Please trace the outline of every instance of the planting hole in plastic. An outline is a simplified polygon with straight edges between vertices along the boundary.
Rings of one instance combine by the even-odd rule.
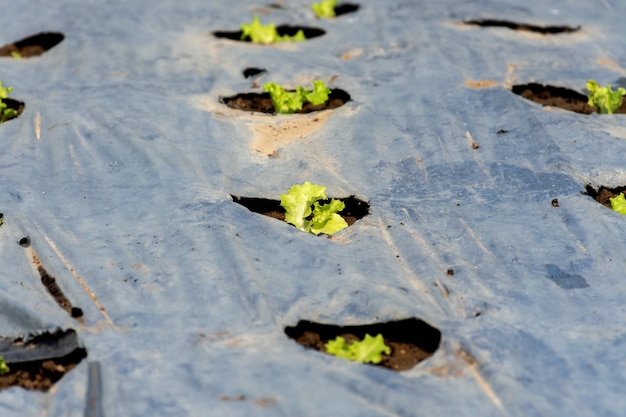
[[[243,197],[231,195],[234,202],[246,207],[250,211],[274,218],[279,220],[284,221],[285,217],[285,209],[279,205],[281,201],[261,198]],[[345,198],[337,198],[345,204],[345,208],[339,213],[350,226],[367,215],[369,214],[370,204],[353,196]],[[328,201],[319,200],[319,204],[327,204]]]
[[[0,353],[11,371],[0,376],[0,390],[13,386],[18,386],[30,390],[46,391],[50,388],[68,372],[75,368],[87,355],[87,351],[78,344],[77,333],[72,329],[65,330],[60,329],[54,332],[47,332],[40,334],[14,338],[0,337]]]
[[[23,111],[24,111],[25,105],[23,102],[14,99],[8,98],[4,98],[6,99],[2,99],[2,102],[6,104],[7,107],[16,111],[15,115],[11,117],[6,119],[5,122],[16,118],[20,116]]]
[[[267,70],[263,68],[248,67],[243,70],[242,73],[244,77],[244,78],[248,78],[256,76],[267,72]]]
[[[546,106],[557,107],[566,110],[582,114],[589,114],[597,112],[593,107],[588,105],[588,97],[576,91],[565,88],[533,83],[528,84],[514,85],[512,88],[512,92],[526,99]],[[626,100],[621,107],[614,112],[617,114],[622,113],[626,113]]]
[[[232,108],[249,112],[257,112],[273,114],[275,111],[273,102],[269,93],[242,93],[233,96],[225,97],[220,97],[220,102]],[[328,110],[334,109],[342,106],[351,100],[350,96],[346,91],[339,89],[332,89],[325,103],[314,105],[308,102],[304,104],[301,110],[296,113],[303,114],[310,113],[315,111]]]
[[[26,58],[40,55],[62,42],[65,36],[61,33],[55,32],[43,32],[0,47],[0,57],[13,57]],[[17,56],[14,54],[20,54]]]
[[[360,7],[360,5],[351,3],[343,3],[336,5],[334,9],[335,15],[335,17],[337,17],[358,11]]]
[[[586,185],[584,194],[589,196],[599,203],[612,210],[610,199],[616,197],[621,193],[626,193],[626,186],[623,186],[611,188],[603,186],[599,186],[597,190],[592,186],[588,184]]]
[[[363,325],[340,326],[328,324],[324,324],[308,321],[301,321],[294,327],[285,327],[285,334],[302,346],[326,353],[325,343],[339,336],[343,337],[348,343],[352,340],[362,340],[366,334],[373,336],[382,334],[386,345],[391,348],[391,355],[383,355],[382,361],[376,365],[395,371],[404,371],[412,368],[417,364],[433,355],[440,345],[441,339],[441,332],[437,329],[417,317],[403,320]]]
[[[491,19],[477,19],[475,20],[467,20],[462,22],[466,25],[469,25],[485,27],[502,27],[520,31],[527,31],[537,33],[544,35],[550,35],[566,33],[572,33],[580,30],[581,26],[574,27],[566,26],[540,26],[532,24],[511,22],[511,21]]]
[[[316,28],[285,25],[275,27],[279,36],[283,36],[287,35],[291,36],[295,36],[299,30],[302,30],[306,39],[307,40],[324,35],[326,33],[324,30]],[[213,35],[218,38],[222,38],[245,42],[252,42],[249,38],[242,40],[241,37],[243,32],[240,30],[236,31],[217,31],[213,32]]]

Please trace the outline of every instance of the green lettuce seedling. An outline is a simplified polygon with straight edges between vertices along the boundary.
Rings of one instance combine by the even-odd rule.
[[[271,23],[265,26],[261,24],[257,15],[255,15],[251,24],[241,24],[242,35],[239,39],[243,40],[250,38],[253,43],[269,44],[279,42],[289,42],[302,41],[306,40],[303,30],[301,29],[293,36],[286,35],[282,36],[279,35],[274,23]]]
[[[1,355],[0,358],[0,375],[6,374],[6,373],[10,372],[10,369],[5,362],[3,357]]]
[[[626,215],[626,198],[625,198],[623,193],[620,193],[619,195],[613,198],[610,198],[610,201],[612,209],[618,213]]]
[[[377,364],[381,362],[382,358],[382,353],[389,355],[391,352],[391,348],[385,344],[382,334],[378,334],[375,338],[367,333],[362,341],[353,341],[348,344],[343,337],[338,336],[334,340],[327,342],[325,346],[328,353],[341,358],[350,360],[361,363],[370,363]]]
[[[12,87],[2,88],[2,83],[0,80],[0,124],[16,116],[17,115],[17,111],[8,107],[7,104],[2,100],[7,99],[8,93],[12,92]]]
[[[326,187],[305,182],[301,185],[294,185],[289,189],[287,194],[281,195],[281,201],[280,205],[285,209],[285,221],[303,231],[317,235],[322,233],[330,235],[339,231],[347,227],[347,223],[338,213],[345,208],[345,204],[339,200],[333,199],[327,204],[320,205],[319,200],[327,200],[326,191]]]
[[[600,87],[596,81],[592,79],[587,82],[586,86],[590,92],[588,96],[588,104],[591,106],[596,108],[599,113],[604,114],[612,114],[621,106],[624,94],[626,96],[626,89],[619,87],[616,91],[612,91],[611,86],[607,85],[606,87]]]
[[[311,7],[314,12],[318,18],[331,18],[335,17],[335,7],[338,0],[323,0],[318,3],[314,3]]]
[[[309,102],[315,105],[321,104],[327,101],[330,91],[320,79],[313,81],[313,90],[307,90],[299,85],[295,91],[286,91],[281,85],[271,82],[263,85],[264,90],[270,93],[276,112],[283,114],[291,114],[301,110],[305,103]]]

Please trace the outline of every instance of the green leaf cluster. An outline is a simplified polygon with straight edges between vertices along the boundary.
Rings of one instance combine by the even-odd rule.
[[[7,105],[3,100],[8,97],[8,93],[13,92],[11,87],[2,88],[2,83],[0,80],[0,124],[16,116],[17,115],[17,111],[8,107]]]
[[[0,357],[0,375],[6,374],[6,373],[10,372],[10,368],[8,366],[5,362],[3,357],[1,355]]]
[[[249,37],[253,43],[269,44],[279,42],[293,42],[306,40],[304,33],[301,29],[293,36],[286,35],[282,36],[279,35],[273,22],[267,25],[261,25],[258,15],[254,15],[253,21],[249,24],[241,23],[242,36],[241,34],[240,40],[245,40]]]
[[[318,3],[314,3],[311,7],[314,12],[318,18],[331,18],[335,17],[335,7],[338,0],[323,0]]]
[[[600,87],[596,81],[592,79],[587,82],[586,86],[590,93],[588,95],[588,104],[591,106],[596,108],[599,113],[604,114],[613,114],[621,106],[624,94],[626,96],[626,89],[619,87],[616,91],[612,91],[610,84],[605,87]]]
[[[625,198],[623,193],[620,193],[619,195],[613,198],[610,198],[610,201],[612,209],[618,213],[626,215],[626,198]]]
[[[334,340],[327,342],[325,346],[328,353],[341,358],[350,360],[361,363],[370,363],[377,364],[381,362],[383,353],[389,355],[391,352],[391,348],[385,344],[382,334],[378,334],[375,338],[367,333],[362,341],[353,341],[348,344],[343,337],[338,336]]]
[[[320,204],[318,200],[327,200],[326,191],[326,187],[306,182],[300,185],[296,184],[289,189],[287,194],[281,195],[281,201],[280,205],[285,209],[285,221],[303,231],[317,235],[322,233],[330,235],[339,231],[347,227],[347,223],[338,213],[345,208],[345,204],[339,200],[333,199],[327,204]]]
[[[315,105],[321,104],[327,101],[330,91],[320,79],[313,81],[313,90],[308,90],[301,86],[297,86],[295,91],[286,91],[281,85],[271,82],[263,85],[264,90],[270,93],[276,112],[283,114],[292,114],[302,109],[304,103],[309,102]]]

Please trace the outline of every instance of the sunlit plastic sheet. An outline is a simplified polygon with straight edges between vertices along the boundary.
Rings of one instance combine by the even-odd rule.
[[[626,407],[624,295],[626,219],[581,194],[586,184],[613,186],[625,185],[626,120],[619,116],[583,115],[543,108],[509,92],[512,83],[541,82],[583,91],[587,78],[618,86],[626,75],[625,3],[611,0],[592,3],[524,1],[361,1],[358,12],[333,21],[316,21],[303,1],[285,1],[282,10],[247,1],[37,1],[4,3],[0,23],[1,44],[44,31],[61,32],[66,39],[38,58],[0,60],[0,79],[26,107],[20,117],[0,126],[0,207],[5,223],[0,229],[0,334],[10,336],[73,327],[89,356],[46,394],[12,388],[0,394],[1,416],[274,416],[466,416],[533,415],[620,416]],[[284,335],[284,328],[305,320],[342,325],[371,323],[417,316],[442,332],[442,344],[432,357],[403,374],[345,361],[300,347]],[[232,201],[230,195],[278,199],[294,182],[323,183],[334,198],[355,195],[371,204],[371,214],[331,239],[304,234],[287,224],[252,212]],[[246,67],[267,68],[258,83],[274,81],[293,86],[320,78],[352,95],[350,103],[320,117],[313,128],[310,116],[253,115],[225,107],[218,97],[257,90],[241,74]],[[236,30],[257,12],[263,20],[323,28],[326,35],[297,45],[261,46],[212,37],[213,30]],[[490,18],[540,25],[582,26],[578,32],[555,35],[462,25],[463,20]],[[30,253],[34,252],[73,304],[83,309],[84,326],[60,308],[42,285]],[[294,121],[287,136],[268,136],[268,129]],[[27,235],[31,248],[17,245]]]

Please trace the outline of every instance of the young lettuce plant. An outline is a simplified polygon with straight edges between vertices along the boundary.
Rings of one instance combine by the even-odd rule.
[[[318,18],[331,18],[335,17],[335,7],[338,0],[323,0],[318,3],[314,3],[311,7],[314,12]]]
[[[333,199],[327,204],[320,205],[319,200],[327,200],[326,191],[326,187],[306,182],[300,185],[296,184],[289,189],[287,194],[281,195],[281,201],[280,205],[285,209],[285,221],[303,231],[317,235],[324,233],[330,235],[339,231],[347,227],[347,223],[338,213],[345,208],[345,204],[339,200]]]
[[[620,193],[619,195],[613,198],[610,198],[610,201],[612,209],[618,213],[626,215],[626,198],[625,198],[623,193]]]
[[[293,36],[286,35],[282,36],[279,35],[274,23],[271,23],[265,26],[261,24],[257,15],[254,15],[253,21],[249,24],[241,24],[242,35],[239,39],[243,40],[250,38],[253,43],[269,44],[279,42],[289,42],[302,41],[306,40],[303,30],[301,29]]]
[[[271,82],[263,85],[264,90],[270,93],[276,112],[283,114],[291,114],[301,110],[305,103],[309,102],[315,105],[321,104],[327,101],[330,89],[326,87],[323,81],[316,79],[313,83],[313,90],[307,90],[301,86],[297,86],[295,91],[286,91],[281,85]]]
[[[0,358],[0,375],[6,374],[6,373],[10,372],[10,369],[5,362],[3,357],[1,355]]]
[[[391,348],[385,344],[382,334],[378,334],[375,338],[367,333],[362,341],[353,341],[348,344],[343,337],[338,336],[334,340],[327,342],[325,346],[328,353],[341,358],[351,360],[360,363],[370,363],[377,364],[381,362],[383,353],[389,355],[391,352]]]
[[[626,89],[619,87],[616,91],[612,91],[611,86],[607,85],[606,87],[600,87],[596,81],[592,79],[587,82],[586,86],[590,92],[588,96],[588,104],[591,106],[596,108],[599,113],[604,114],[612,114],[621,106],[624,94],[626,96]]]
[[[14,109],[8,108],[7,104],[2,100],[7,99],[8,93],[12,92],[12,87],[3,88],[0,80],[0,124],[16,116],[18,112]]]

